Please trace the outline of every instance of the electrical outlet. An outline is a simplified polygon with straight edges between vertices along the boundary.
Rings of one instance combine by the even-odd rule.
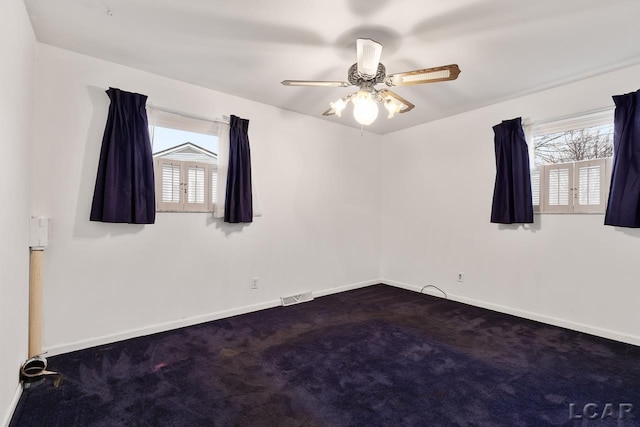
[[[457,282],[462,283],[464,282],[464,273],[462,272],[458,272],[457,275]]]
[[[253,277],[251,280],[251,289],[258,289],[258,284],[259,280],[258,277]]]

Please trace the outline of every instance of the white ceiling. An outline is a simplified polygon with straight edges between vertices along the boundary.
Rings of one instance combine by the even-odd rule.
[[[366,130],[384,134],[536,91],[626,66],[640,63],[640,0],[328,0],[322,1],[280,0],[25,0],[38,41],[256,101],[320,118],[330,102],[352,92],[355,88],[284,87],[279,83],[284,79],[317,80],[345,80],[349,66],[355,62],[355,40],[359,37],[371,38],[383,44],[382,61],[390,73],[456,63],[463,70],[456,81],[393,88],[395,92],[417,105],[414,110],[387,120],[383,108],[376,122]],[[324,119],[359,128],[348,108],[340,119],[334,116]]]

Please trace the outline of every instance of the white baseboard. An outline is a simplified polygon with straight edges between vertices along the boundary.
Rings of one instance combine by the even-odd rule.
[[[270,308],[281,306],[281,300],[277,299],[257,304],[250,305],[188,318],[156,324],[121,332],[84,340],[43,348],[48,356],[52,356],[124,340],[193,325]],[[317,297],[323,296],[380,283],[380,280],[371,280],[318,291],[314,291],[312,296]]]
[[[485,308],[490,310],[544,323],[601,337],[634,345],[640,346],[640,337],[594,326],[545,315],[538,314],[533,312],[517,309],[480,300],[473,299],[453,294],[447,293],[448,299],[478,307]],[[420,292],[423,287],[399,282],[387,279],[380,279],[380,283],[412,291]],[[423,293],[442,298],[443,296],[436,288],[426,288],[421,292]]]
[[[148,335],[194,325],[233,316],[253,312],[282,305],[279,299],[222,311],[156,324],[98,337],[44,348],[48,356],[52,356],[124,340]]]
[[[320,297],[328,295],[342,292],[355,289],[361,288],[372,285],[381,283],[380,279],[371,280],[365,281],[343,286],[328,289],[319,291],[313,292],[314,297]]]
[[[11,420],[17,406],[22,393],[23,388],[21,383],[18,383],[12,399],[10,403],[6,413],[0,423],[0,427],[7,427]]]

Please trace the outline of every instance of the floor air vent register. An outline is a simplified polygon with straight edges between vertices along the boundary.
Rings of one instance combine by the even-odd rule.
[[[310,292],[306,292],[294,295],[283,297],[281,296],[282,306],[288,306],[301,303],[310,301],[314,299],[312,292],[308,291]]]

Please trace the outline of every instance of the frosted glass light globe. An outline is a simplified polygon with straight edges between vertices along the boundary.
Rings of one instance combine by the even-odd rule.
[[[378,114],[378,106],[372,97],[371,93],[366,91],[359,91],[353,100],[354,106],[354,118],[359,124],[367,126],[374,122]]]
[[[394,114],[399,112],[402,106],[400,103],[392,99],[387,99],[385,102],[385,107],[389,113],[388,118],[393,118]]]

